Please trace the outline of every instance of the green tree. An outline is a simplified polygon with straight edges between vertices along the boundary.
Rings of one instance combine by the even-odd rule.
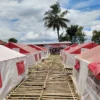
[[[81,43],[85,43],[83,42],[87,39],[85,37],[87,36],[81,31],[83,31],[83,27],[79,26],[81,27],[78,27],[76,34],[77,42]]]
[[[65,34],[63,33],[62,33],[59,38],[59,41],[70,41],[70,38],[68,34],[63,35]]]
[[[76,25],[70,25],[72,26],[68,27],[66,31],[67,33],[70,37],[71,42],[74,43],[79,42],[80,43],[84,43],[85,39],[86,40],[85,36],[87,36],[81,31],[83,31],[83,27]]]
[[[43,19],[45,22],[45,26],[48,28],[53,28],[53,30],[57,30],[58,39],[60,42],[59,36],[60,38],[59,32],[60,28],[66,28],[67,26],[67,24],[65,23],[70,22],[69,20],[65,18],[65,16],[68,12],[68,10],[66,10],[62,12],[60,7],[59,3],[57,3],[55,4],[50,6],[50,10],[47,11],[44,15],[44,19]]]
[[[12,42],[17,43],[18,42],[17,39],[13,38],[9,38],[8,41],[8,42]]]
[[[76,34],[78,29],[78,25],[70,25],[72,26],[68,27],[66,31],[67,33],[70,37],[71,42],[75,43],[76,41]]]
[[[90,39],[96,43],[100,44],[100,31],[95,30],[92,32],[93,36],[92,34],[92,39]]]

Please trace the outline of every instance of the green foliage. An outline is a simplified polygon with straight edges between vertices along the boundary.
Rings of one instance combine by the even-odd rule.
[[[83,33],[81,33],[77,35],[77,41],[80,43],[84,43],[86,41],[84,40],[88,40],[84,37],[87,36]]]
[[[77,40],[77,42],[81,43],[85,43],[83,42],[87,39],[85,37],[86,35],[82,32],[83,28],[84,27],[79,26],[81,27],[78,27],[76,34]]]
[[[94,30],[93,32],[92,41],[94,41],[96,43],[100,44],[100,31]]]
[[[67,33],[70,37],[71,42],[74,43],[76,42],[76,34],[78,27],[78,25],[70,25],[72,26],[68,27],[66,31]]]
[[[17,39],[13,38],[8,39],[8,42],[12,42],[17,43],[18,42]]]
[[[84,43],[85,39],[86,40],[85,36],[87,36],[81,31],[83,31],[83,27],[76,25],[71,25],[71,26],[67,28],[66,33],[64,36],[63,33],[60,35],[60,41],[71,41],[73,43]]]
[[[59,41],[70,41],[70,38],[68,34],[63,35],[63,33],[62,33],[59,38]]]
[[[66,22],[69,22],[69,20],[63,17],[69,12],[66,10],[62,12],[60,7],[59,3],[57,3],[55,4],[50,6],[50,10],[47,11],[44,15],[44,19],[43,19],[45,22],[45,27],[49,28],[53,28],[53,30],[57,30],[58,39],[58,41],[60,37],[59,32],[60,28],[66,28],[67,26]]]
[[[68,27],[66,31],[69,36],[70,36],[70,40],[72,40],[74,36],[75,38],[77,30],[78,29],[78,25],[70,25],[72,26]]]
[[[72,26],[68,27],[66,31],[67,33],[70,37],[71,42],[74,43],[78,42],[81,43],[85,43],[83,42],[87,39],[85,37],[86,35],[82,32],[83,28],[83,27],[76,25],[70,25]]]

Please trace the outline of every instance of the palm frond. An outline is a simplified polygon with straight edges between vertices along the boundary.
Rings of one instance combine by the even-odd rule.
[[[67,28],[67,24],[65,22],[61,21],[60,20],[60,24],[61,28]]]
[[[65,18],[59,18],[63,21],[66,22],[70,22],[70,20]]]
[[[53,28],[53,30],[57,30],[58,38],[59,40],[59,32],[60,28],[66,28],[67,26],[67,24],[66,23],[71,21],[63,17],[69,12],[67,10],[61,13],[61,9],[59,3],[57,3],[55,4],[50,7],[51,9],[47,11],[44,15],[44,19],[43,19],[45,22],[45,27],[49,28]]]
[[[63,17],[68,13],[70,12],[67,10],[65,11],[63,11],[60,15],[60,17]]]
[[[62,12],[61,11],[60,5],[57,1],[57,3],[51,6],[50,9],[51,7],[51,12],[55,14]]]

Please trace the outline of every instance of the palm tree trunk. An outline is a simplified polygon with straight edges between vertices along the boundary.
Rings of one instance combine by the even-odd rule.
[[[59,28],[57,28],[57,30],[58,40],[60,43],[60,39],[59,36],[60,38],[59,33]]]

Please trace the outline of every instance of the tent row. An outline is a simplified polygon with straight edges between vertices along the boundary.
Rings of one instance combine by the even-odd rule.
[[[75,56],[82,53],[87,51],[97,46],[97,44],[95,43],[86,43],[82,44],[74,44],[70,46],[69,46],[66,48],[62,50],[61,50],[60,54],[62,58],[65,69],[67,66],[67,68],[71,68],[72,70],[74,63],[75,65]]]
[[[29,66],[33,65],[34,64],[38,64],[36,63],[41,62],[42,59],[44,59],[48,58],[49,54],[49,51],[45,48],[33,45],[29,45],[29,46],[25,44],[9,43],[5,45],[7,47],[18,52],[22,54],[25,54],[27,57],[27,62]]]
[[[77,89],[80,96],[81,96],[81,100],[100,100],[100,46],[94,43],[84,43],[86,44],[82,44],[74,45],[74,48],[73,45],[66,48],[68,50],[65,50],[61,51],[61,55],[63,60],[63,63],[66,68],[70,68],[73,69],[73,73],[72,77]],[[68,59],[69,59],[71,60],[70,63]],[[81,49],[79,52],[79,47]],[[75,52],[75,50],[78,50],[78,51]],[[83,49],[85,48],[85,50],[81,50]],[[66,59],[63,58],[67,57],[66,58]],[[72,61],[72,64],[71,62]]]
[[[49,54],[48,50],[44,48],[33,45],[33,47],[25,45],[25,44],[9,43],[4,46],[0,45],[0,100],[4,100],[5,96],[9,93],[9,91],[19,84],[23,79],[27,78],[28,68],[42,61],[42,59],[44,59],[48,58]]]

